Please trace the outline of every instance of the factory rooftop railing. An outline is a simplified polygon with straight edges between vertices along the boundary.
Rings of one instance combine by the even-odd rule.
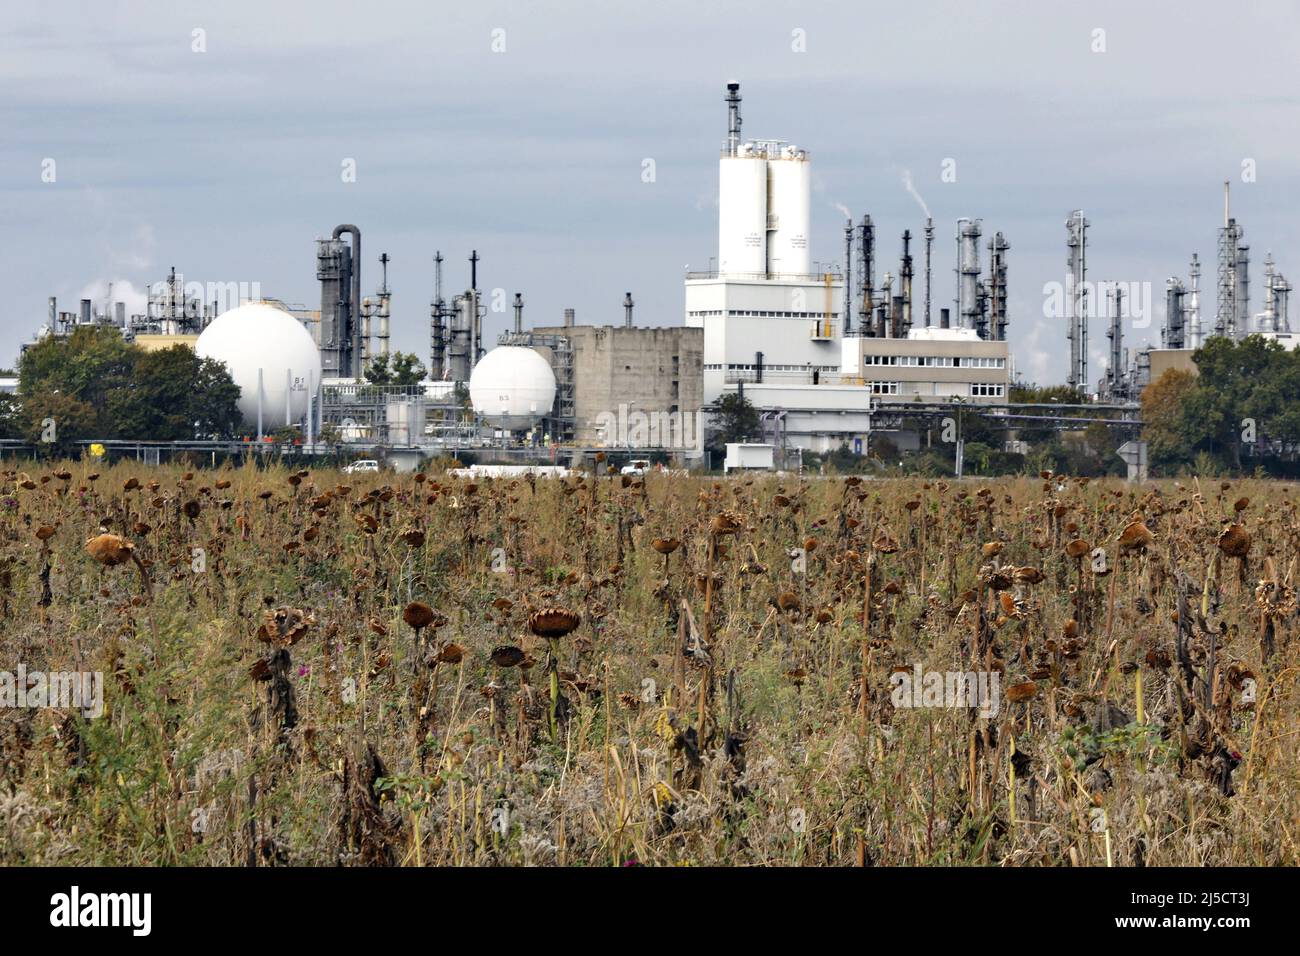
[[[756,273],[712,270],[708,271],[688,271],[685,276],[689,280],[702,280],[723,278],[747,280],[764,280],[794,282],[823,283],[828,277],[832,280],[840,280],[844,277],[841,272],[835,269],[829,269],[823,272],[811,273]]]
[[[324,411],[336,411],[342,408],[383,408],[391,401],[407,401],[423,403],[427,406],[437,404],[427,396],[422,385],[406,386],[358,384],[322,386],[321,404]]]

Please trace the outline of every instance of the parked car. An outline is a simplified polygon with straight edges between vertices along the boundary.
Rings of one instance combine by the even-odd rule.
[[[644,476],[651,468],[651,461],[635,459],[630,461],[627,465],[623,466],[621,470],[621,475]]]
[[[347,466],[343,470],[346,474],[376,472],[380,472],[380,467],[378,461],[371,459],[358,460]]]

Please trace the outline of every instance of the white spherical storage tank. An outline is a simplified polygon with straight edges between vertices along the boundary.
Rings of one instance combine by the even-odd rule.
[[[512,431],[526,430],[551,411],[556,392],[556,378],[547,360],[534,349],[520,346],[499,346],[486,354],[473,368],[469,383],[469,393],[474,410],[494,427]]]
[[[258,420],[260,370],[262,424],[265,431],[302,422],[308,409],[308,389],[315,390],[321,382],[321,365],[319,353],[310,333],[297,319],[285,310],[264,302],[250,302],[221,314],[202,332],[195,347],[198,356],[224,362],[241,393],[238,405],[247,426],[256,427]]]
[[[805,152],[797,147],[785,146],[778,157],[768,159],[771,195],[768,217],[773,229],[767,236],[767,271],[771,274],[808,274],[811,269],[809,241],[811,188],[810,163]]]

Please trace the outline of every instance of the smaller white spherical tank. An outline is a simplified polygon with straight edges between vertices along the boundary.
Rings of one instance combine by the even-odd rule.
[[[520,431],[529,428],[551,411],[556,392],[556,378],[547,360],[532,348],[517,346],[499,346],[486,354],[473,368],[469,383],[469,393],[474,410],[493,427],[511,431]]]
[[[310,333],[299,320],[282,308],[263,302],[250,302],[219,315],[202,333],[195,346],[198,356],[224,362],[241,393],[238,405],[246,426],[255,427],[258,420],[258,383],[260,369],[262,386],[261,401],[263,430],[267,431],[302,422],[306,415],[308,390],[318,388],[321,381],[321,365],[319,353]]]

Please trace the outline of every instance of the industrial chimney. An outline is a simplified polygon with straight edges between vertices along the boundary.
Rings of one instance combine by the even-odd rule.
[[[957,255],[959,279],[958,294],[958,320],[962,329],[976,329],[978,322],[978,311],[977,296],[980,272],[979,253],[979,239],[981,235],[980,221],[963,218],[958,220],[957,245]]]
[[[725,98],[728,108],[728,155],[733,156],[737,155],[741,134],[741,118],[740,109],[741,97],[739,93],[740,83],[733,82],[727,84],[727,92]]]
[[[932,218],[927,217],[924,234],[925,240],[925,278],[924,301],[924,323],[927,328],[931,326],[931,260],[934,231]]]
[[[571,308],[566,308],[564,311],[564,327],[569,328],[575,326],[575,310]]]
[[[625,298],[623,303],[625,311],[625,327],[629,328],[633,328],[633,309],[634,303],[630,291],[625,293]]]
[[[845,255],[844,278],[845,286],[842,325],[843,334],[847,336],[851,331],[851,315],[853,304],[853,284],[852,280],[853,264],[852,252],[854,232],[854,225],[851,217],[846,220],[845,231]]]

